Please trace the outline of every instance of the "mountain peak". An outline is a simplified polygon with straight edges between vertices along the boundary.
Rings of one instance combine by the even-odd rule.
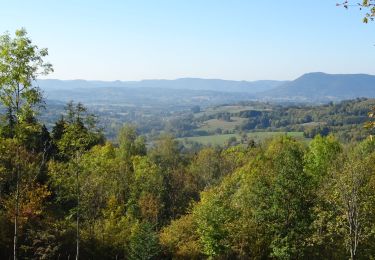
[[[258,95],[259,97],[263,95],[271,99],[310,101],[327,101],[349,99],[360,97],[375,97],[375,76],[366,74],[329,74],[321,72],[314,72],[305,74],[293,81],[287,83],[272,91],[267,91]]]

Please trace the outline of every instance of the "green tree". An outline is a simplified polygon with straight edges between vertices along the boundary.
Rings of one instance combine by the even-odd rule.
[[[67,114],[66,119],[62,118],[57,122],[53,130],[54,143],[57,145],[59,158],[64,161],[72,160],[75,165],[76,187],[75,195],[76,194],[76,240],[77,247],[76,258],[77,260],[79,257],[80,213],[80,200],[81,194],[80,179],[79,177],[80,173],[79,160],[83,153],[96,145],[104,142],[104,138],[101,130],[97,128],[97,122],[96,117],[92,114],[88,113],[87,108],[80,103],[75,104],[72,101],[67,104],[66,109]]]
[[[53,71],[51,64],[44,61],[44,59],[48,54],[47,49],[40,49],[35,45],[33,45],[31,40],[27,37],[27,33],[25,29],[21,29],[16,31],[14,39],[8,34],[0,36],[0,100],[7,110],[7,121],[9,128],[9,136],[14,136],[17,124],[21,122],[26,122],[35,116],[36,111],[36,107],[40,105],[42,101],[42,95],[40,90],[34,83],[39,75],[45,75]]]
[[[16,138],[20,141],[25,133],[22,129],[29,129],[26,125],[34,122],[36,110],[42,101],[42,95],[39,89],[34,83],[38,76],[47,74],[53,71],[51,64],[45,62],[44,59],[48,54],[47,49],[40,49],[27,37],[27,33],[25,29],[20,29],[15,32],[15,37],[13,38],[8,34],[0,36],[0,100],[7,110],[6,119],[8,131],[7,136]],[[20,188],[19,183],[21,172],[19,166],[16,166],[16,181],[14,229],[14,259],[17,259],[18,235],[19,197]]]
[[[238,188],[237,185],[236,179],[227,177],[220,185],[209,190],[202,192],[201,197],[201,201],[194,207],[192,211],[197,227],[197,233],[199,236],[199,241],[202,246],[202,252],[207,256],[211,258],[230,255],[231,247],[229,240],[230,235],[228,226],[235,220],[239,213],[232,207],[231,198]]]
[[[375,146],[373,141],[366,141],[349,150],[341,159],[332,170],[332,179],[326,193],[326,197],[327,201],[333,210],[334,222],[330,224],[335,227],[335,233],[341,236],[350,259],[367,258],[374,254],[372,243],[374,236],[373,232],[374,228],[375,214],[374,207],[375,209],[374,174],[374,168],[373,166]]]
[[[327,234],[329,228],[323,225],[333,216],[329,213],[329,207],[326,202],[324,196],[324,190],[327,184],[332,182],[331,175],[332,166],[335,165],[337,158],[340,157],[343,149],[341,145],[333,136],[322,137],[318,134],[310,143],[307,151],[304,157],[304,170],[312,180],[312,189],[313,193],[311,194],[314,205],[312,209],[313,213],[312,222],[310,228],[310,234],[307,240],[307,243],[309,248],[309,254],[315,258],[339,258],[341,255],[336,253],[342,250],[340,241],[333,240],[331,236]]]
[[[139,136],[135,127],[131,125],[126,125],[120,129],[118,134],[117,139],[119,145],[119,149],[120,155],[123,159],[128,161],[132,158],[130,157],[137,155],[142,155],[140,156],[146,155],[146,148],[145,139],[143,136]]]
[[[220,183],[219,182],[223,176],[222,169],[222,160],[220,150],[213,148],[210,147],[201,149],[193,160],[190,166],[190,170],[195,177],[197,181],[199,190],[202,190],[211,186],[215,184]]]
[[[153,147],[149,150],[148,156],[152,162],[158,166],[163,183],[163,191],[161,200],[163,201],[163,213],[160,220],[162,222],[167,222],[172,218],[176,216],[180,210],[176,204],[177,201],[181,201],[180,195],[184,193],[184,189],[177,190],[177,187],[181,185],[179,182],[186,183],[188,176],[185,176],[184,168],[186,164],[186,159],[181,153],[179,144],[172,136],[166,135],[162,135],[155,143]],[[177,178],[181,177],[181,179]]]
[[[97,127],[97,120],[96,116],[88,112],[86,107],[79,103],[76,104],[71,101],[66,105],[66,118],[62,117],[59,121],[57,121],[52,131],[53,140],[56,144],[58,149],[60,158],[64,160],[68,160],[77,156],[77,155],[89,150],[91,147],[104,142],[104,137],[100,128]]]
[[[136,218],[146,221],[155,225],[160,225],[160,223],[164,207],[162,198],[164,193],[163,176],[161,173],[160,168],[147,157],[136,156],[133,160],[134,174],[134,178],[130,188],[130,194],[128,204],[130,214]]]
[[[166,255],[170,255],[176,259],[201,259],[203,255],[199,240],[199,237],[197,233],[197,226],[194,215],[189,213],[176,220],[172,220],[171,224],[163,228],[160,232],[160,243],[163,247]]]
[[[155,143],[154,147],[149,151],[149,157],[158,165],[164,170],[170,169],[177,168],[182,161],[179,144],[172,136],[168,135],[162,135]]]
[[[17,241],[18,245],[25,246],[25,234],[29,231],[39,229],[33,224],[36,219],[44,217],[45,203],[50,194],[47,186],[39,182],[40,174],[40,166],[41,160],[39,155],[29,152],[24,146],[20,145],[15,138],[0,138],[0,211],[0,215],[4,217],[8,223],[15,225],[15,218],[17,215]],[[20,246],[17,246],[17,257],[21,257],[19,250]],[[22,173],[16,179],[17,172]],[[1,227],[4,231],[8,228]]]
[[[269,144],[259,165],[257,181],[253,182],[251,194],[254,210],[254,217],[261,225],[265,225],[270,241],[271,256],[281,259],[300,258],[304,256],[306,247],[306,239],[311,221],[312,195],[311,192],[311,179],[303,169],[304,148],[298,142],[285,135],[274,140]]]
[[[309,148],[307,152],[304,157],[305,165],[305,171],[311,175],[317,186],[325,179],[332,164],[336,159],[338,155],[342,150],[340,143],[331,135],[327,137],[323,137],[318,135],[309,143]]]
[[[139,260],[149,260],[154,258],[158,255],[160,251],[160,247],[157,234],[154,230],[152,224],[145,222],[140,222],[133,225],[130,238],[130,259]]]

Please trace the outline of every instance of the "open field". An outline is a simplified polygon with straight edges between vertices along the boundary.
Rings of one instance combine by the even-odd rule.
[[[247,119],[245,118],[235,117],[231,117],[231,121],[227,121],[218,119],[213,119],[205,121],[199,129],[201,130],[210,131],[214,131],[218,128],[222,129],[224,131],[229,130],[227,131],[235,130],[235,127],[240,125]]]
[[[236,137],[238,141],[242,138],[239,134],[223,134],[221,135],[200,136],[196,137],[178,138],[177,140],[181,141],[182,142],[191,141],[200,143],[204,145],[209,145],[207,144],[216,145],[222,145],[232,137]],[[287,134],[288,136],[292,136],[298,139],[305,139],[303,135],[303,132],[250,132],[252,133],[247,133],[248,138],[251,139],[256,140],[254,141],[259,142],[271,137],[279,135]]]
[[[220,106],[216,106],[207,108],[207,109],[196,114],[194,115],[197,117],[201,116],[205,114],[207,115],[211,115],[224,112],[233,114],[234,113],[238,113],[243,111],[254,110],[261,111],[270,110],[266,108],[266,105],[262,106],[256,106],[236,105],[222,105]]]

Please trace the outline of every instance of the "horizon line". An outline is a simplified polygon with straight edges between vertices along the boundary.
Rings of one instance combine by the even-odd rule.
[[[47,80],[70,81],[79,81],[112,82],[131,82],[154,81],[172,81],[188,79],[209,80],[231,81],[238,82],[249,82],[272,81],[292,81],[301,77],[305,75],[312,74],[338,75],[360,75],[375,76],[374,74],[364,73],[330,73],[318,71],[314,72],[309,72],[302,74],[298,77],[293,79],[270,79],[248,80],[242,80],[230,79],[216,78],[194,77],[182,77],[167,79],[169,78],[150,78],[134,80],[119,80],[121,79],[113,80],[90,79],[84,79],[80,78],[70,79],[48,78],[39,78],[35,80],[41,80]]]

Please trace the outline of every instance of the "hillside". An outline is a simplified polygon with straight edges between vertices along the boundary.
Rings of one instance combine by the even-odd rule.
[[[262,92],[257,94],[257,98],[268,100],[288,100],[314,102],[339,101],[337,100],[351,99],[359,97],[366,97],[371,98],[375,97],[375,76],[363,74],[329,74],[318,72],[312,73],[305,74],[293,81],[287,82],[275,89]]]

